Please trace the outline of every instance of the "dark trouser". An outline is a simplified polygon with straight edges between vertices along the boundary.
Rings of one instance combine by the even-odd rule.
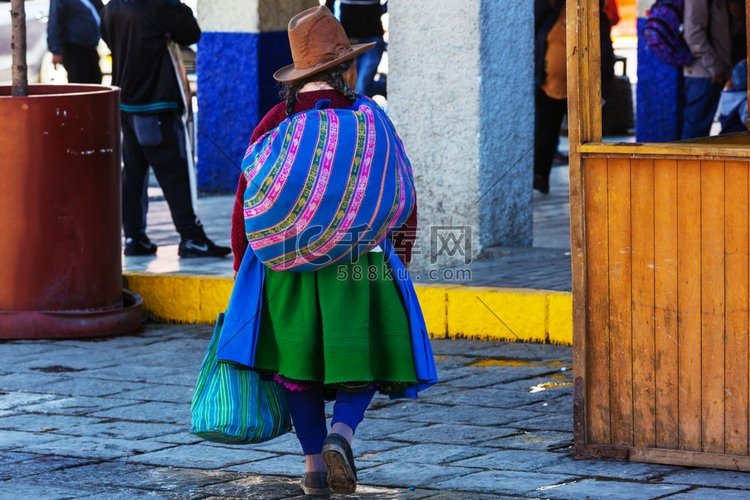
[[[357,74],[356,92],[371,97],[375,95],[386,95],[386,89],[383,81],[375,82],[374,77],[376,76],[379,65],[386,46],[383,37],[376,37],[360,38],[352,41],[356,43],[365,43],[376,42],[375,47],[363,53],[356,58]]]
[[[99,55],[96,47],[92,47],[73,44],[65,44],[63,47],[63,65],[67,73],[69,83],[80,83],[101,84],[102,80],[102,74],[99,65]]]
[[[567,109],[567,99],[555,99],[547,96],[541,88],[537,87],[535,98],[535,137],[534,160],[534,175],[548,181],[559,139],[562,121]]]
[[[682,136],[682,140],[708,136],[716,113],[721,94],[722,87],[714,84],[710,78],[685,77],[684,81],[685,107],[684,105]]]
[[[146,233],[146,214],[148,206],[148,199],[146,195],[149,165],[152,167],[168,204],[175,227],[183,239],[197,239],[203,234],[194,211],[192,203],[183,125],[179,116],[175,113],[166,113],[148,116],[122,112],[122,121],[124,168],[122,174],[122,207],[123,227],[126,238],[135,238]]]

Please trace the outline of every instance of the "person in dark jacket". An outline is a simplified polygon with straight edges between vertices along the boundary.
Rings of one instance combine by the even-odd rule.
[[[732,28],[733,20],[727,2],[723,0],[693,0],[685,3],[684,20],[684,37],[695,59],[692,63],[683,67],[684,81],[684,103],[682,133],[682,139],[685,140],[708,136],[715,117],[722,90],[731,75],[732,65]]]
[[[384,39],[384,30],[381,17],[387,10],[387,3],[381,4],[381,0],[326,0],[325,6],[334,13],[338,3],[339,18],[351,43],[358,44],[375,42],[374,48],[357,57],[356,66],[358,75],[355,91],[368,96],[381,95],[386,96],[386,85],[384,80],[375,81],[377,70],[386,47]]]
[[[61,63],[68,74],[68,83],[87,83],[100,84],[102,80],[102,74],[99,65],[99,56],[97,48],[100,38],[100,14],[104,6],[101,0],[51,0],[50,7],[47,34],[48,47],[53,56],[52,62],[56,65]]]
[[[113,66],[113,84],[121,87],[121,103],[124,159],[122,200],[126,255],[150,255],[156,253],[157,248],[146,235],[147,196],[143,196],[147,186],[149,164],[152,167],[169,206],[173,221],[181,238],[178,251],[180,257],[223,257],[231,252],[230,248],[217,245],[207,237],[192,205],[186,146],[186,135],[180,114],[184,106],[176,72],[168,50],[170,40],[181,45],[189,45],[197,42],[202,34],[191,9],[177,0],[111,0],[103,11],[102,36],[112,52]]]
[[[549,178],[555,153],[558,145],[562,122],[567,109],[566,28],[565,0],[535,0],[535,122],[534,173],[533,188],[545,194],[549,192]],[[614,53],[611,38],[611,28],[609,20],[601,8],[600,13],[601,69],[602,83],[607,82],[614,77]],[[600,0],[600,7],[604,7],[604,0]]]

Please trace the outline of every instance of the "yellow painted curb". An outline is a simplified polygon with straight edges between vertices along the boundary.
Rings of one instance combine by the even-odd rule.
[[[224,311],[228,302],[234,281],[230,278],[226,277],[140,273],[125,273],[125,287],[140,295],[144,300],[144,310],[149,317],[156,320],[174,323],[197,324],[211,324],[215,321],[219,313]]]
[[[416,284],[416,290],[430,335],[435,338],[459,338],[551,343],[573,345],[572,293],[540,290],[461,286],[438,284]],[[125,273],[125,286],[143,297],[145,311],[152,318],[159,321],[193,324],[211,324],[225,308],[231,293],[233,280],[228,277],[139,273]]]

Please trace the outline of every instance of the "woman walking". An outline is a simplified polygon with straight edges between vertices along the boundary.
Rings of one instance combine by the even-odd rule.
[[[438,380],[421,312],[402,261],[409,261],[409,244],[395,249],[393,233],[405,220],[412,229],[417,221],[410,167],[392,125],[376,104],[352,91],[356,82],[355,58],[375,44],[351,45],[340,23],[323,5],[298,14],[289,22],[289,37],[294,63],[278,70],[273,77],[283,84],[283,101],[270,110],[255,129],[239,181],[232,222],[232,240],[238,284],[259,297],[259,319],[240,321],[235,333],[221,333],[225,351],[218,358],[243,363],[285,386],[292,421],[307,462],[301,485],[305,494],[354,493],[357,479],[351,442],[373,396],[379,391],[392,397],[411,397]],[[318,248],[311,259],[301,259],[299,248],[275,258],[268,257],[270,242],[296,235],[299,221],[329,212],[325,224],[361,215],[379,221],[375,214],[389,206],[386,192],[395,200],[380,229],[371,223],[364,231],[372,230],[378,237],[351,242],[344,253]],[[322,191],[336,183],[361,186],[346,193],[337,206],[327,206]],[[309,183],[300,193],[287,195],[290,209],[282,207],[285,195],[296,174],[295,167],[303,167]],[[330,180],[324,173],[350,143],[354,154],[346,156],[348,176],[337,176],[333,168]],[[265,161],[275,161],[275,166],[290,164],[289,177],[283,178],[284,173],[259,174]],[[379,198],[372,199],[369,185],[359,184],[368,174],[370,182],[381,169]],[[287,219],[272,226],[259,220],[276,210]],[[404,166],[406,182],[396,183],[388,165]],[[236,339],[247,323],[258,321],[253,333],[240,343]],[[326,425],[325,399],[335,399],[330,431]],[[311,135],[304,135],[308,128],[319,119],[321,124]],[[252,307],[240,306],[237,315],[250,315]],[[349,110],[359,122],[335,114]],[[234,356],[232,345],[252,353]],[[354,259],[357,245],[365,249]],[[278,153],[280,160],[266,159]],[[276,194],[275,202],[264,203]]]

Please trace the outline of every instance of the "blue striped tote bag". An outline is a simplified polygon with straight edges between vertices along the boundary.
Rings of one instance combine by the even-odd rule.
[[[225,315],[220,313],[206,355],[201,366],[191,407],[192,419],[191,433],[206,440],[231,444],[247,444],[264,442],[291,431],[291,420],[283,387],[272,381],[263,381],[255,371],[232,364],[217,361],[216,354]]]

